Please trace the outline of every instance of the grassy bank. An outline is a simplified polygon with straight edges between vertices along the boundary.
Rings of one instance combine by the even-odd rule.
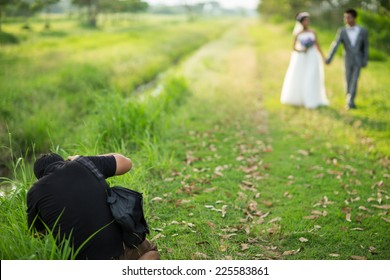
[[[115,151],[131,156],[135,166],[130,175],[112,178],[111,183],[130,187],[144,193],[147,199],[150,188],[159,177],[160,172],[166,171],[170,163],[169,154],[161,150],[161,147],[157,144],[164,135],[164,130],[170,126],[173,111],[188,97],[189,93],[186,83],[180,76],[172,74],[161,83],[162,88],[158,95],[146,91],[141,99],[136,97],[126,100],[121,96],[110,96],[111,111],[101,114],[92,115],[85,132],[83,141],[75,143],[71,150],[66,150],[58,147],[55,151],[65,156],[76,153],[86,155],[100,154],[106,151]],[[59,247],[55,243],[55,238],[50,234],[39,240],[29,233],[26,222],[26,195],[29,188],[35,180],[32,175],[31,164],[21,157],[13,167],[16,179],[12,180],[4,178],[2,184],[13,187],[8,195],[0,197],[0,220],[1,226],[0,233],[2,237],[0,244],[0,259],[72,259],[76,256],[66,240]],[[91,134],[96,133],[93,139],[87,135]],[[148,209],[146,215],[151,215]]]
[[[135,166],[131,174],[113,179],[113,183],[119,183],[141,191],[148,197],[149,187],[158,174],[168,167],[170,152],[164,151],[157,145],[169,126],[175,109],[183,103],[189,94],[185,80],[173,71],[165,72],[164,79],[156,79],[159,87],[134,90],[138,85],[151,81],[159,74],[173,67],[179,60],[204,43],[219,35],[230,24],[232,20],[213,21],[213,26],[203,21],[193,23],[173,20],[162,27],[162,22],[151,22],[134,30],[78,30],[61,38],[41,38],[39,34],[19,45],[5,47],[1,63],[9,67],[1,69],[2,117],[1,130],[3,156],[1,164],[7,166],[13,172],[7,176],[15,179],[2,178],[1,185],[13,190],[8,196],[0,198],[1,226],[0,259],[60,259],[73,258],[74,254],[65,243],[63,247],[58,249],[50,235],[40,241],[28,233],[26,222],[26,192],[34,181],[31,169],[31,158],[25,149],[33,149],[34,154],[50,149],[66,156],[72,154],[98,154],[110,151],[120,152],[131,157]],[[7,130],[11,135],[11,145],[8,141]],[[100,46],[93,39],[103,42]],[[90,54],[92,47],[94,55]]]

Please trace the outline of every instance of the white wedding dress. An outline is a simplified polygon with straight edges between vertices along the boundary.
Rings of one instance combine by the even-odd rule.
[[[317,106],[329,105],[329,102],[326,96],[324,81],[324,68],[322,58],[315,45],[310,44],[316,40],[314,32],[306,31],[297,35],[296,49],[301,50],[307,49],[304,46],[307,41],[309,46],[306,52],[301,52],[293,51],[283,85],[281,97],[281,103],[304,107],[313,109],[319,107]]]

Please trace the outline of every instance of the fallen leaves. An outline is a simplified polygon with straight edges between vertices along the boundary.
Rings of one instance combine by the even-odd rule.
[[[273,203],[269,201],[264,200],[262,201],[261,202],[261,203],[268,207],[272,207],[273,205]]]
[[[364,211],[369,211],[366,207],[362,206],[358,206],[360,207],[357,209]]]
[[[305,218],[303,219],[312,220],[319,219],[320,217],[324,217],[328,215],[328,213],[325,209],[324,211],[312,210],[311,213],[311,215],[303,217]]]
[[[330,201],[327,196],[323,196],[325,197],[321,198],[321,200],[314,204],[313,207],[317,207],[320,206],[324,208],[325,208],[329,205],[331,205],[335,203],[331,201]]]
[[[217,187],[210,187],[212,188],[207,188],[203,190],[203,192],[208,193],[215,192],[213,191],[217,190]]]
[[[240,188],[245,191],[246,190],[254,192],[257,192],[256,186],[251,182],[247,181],[242,181],[241,185],[240,183]]]
[[[293,255],[298,254],[301,250],[301,248],[300,248],[296,250],[292,250],[284,251],[282,255],[285,256]]]
[[[224,218],[226,214],[227,209],[227,205],[223,205],[221,209],[216,208],[212,205],[205,205],[205,208],[209,209],[213,211],[220,212],[222,216],[222,218]]]
[[[223,205],[221,211],[222,218],[224,218],[226,214],[227,206],[228,205]]]
[[[365,245],[364,252],[357,250],[339,250],[336,241],[326,243],[343,225],[344,232],[339,233],[344,236],[367,236],[370,228],[364,219],[378,213],[376,220],[386,226],[390,221],[388,213],[390,206],[386,201],[388,197],[382,188],[387,182],[385,178],[377,179],[374,185],[358,175],[363,171],[344,164],[348,162],[355,163],[342,155],[329,159],[329,165],[322,164],[309,167],[306,163],[314,156],[309,149],[295,150],[294,159],[300,160],[294,169],[282,175],[283,183],[272,189],[275,184],[274,178],[270,178],[269,182],[261,179],[267,178],[267,170],[275,170],[277,166],[267,164],[265,152],[273,150],[261,142],[258,146],[251,140],[247,140],[246,135],[242,135],[242,141],[238,144],[232,142],[233,138],[229,138],[229,144],[233,146],[233,154],[227,156],[222,141],[216,142],[217,137],[211,141],[204,139],[200,150],[188,145],[194,152],[187,152],[185,162],[186,167],[176,174],[172,174],[164,180],[178,186],[172,193],[171,200],[165,197],[152,199],[152,202],[178,202],[181,210],[187,210],[189,205],[194,207],[193,215],[200,219],[193,219],[193,223],[181,222],[172,225],[173,229],[166,230],[159,225],[167,236],[180,238],[187,234],[192,234],[191,229],[199,229],[198,235],[204,231],[211,233],[219,242],[215,249],[225,258],[258,257],[263,259],[270,258],[266,251],[257,251],[261,238],[268,240],[269,235],[274,234],[274,238],[284,239],[289,233],[284,219],[289,219],[290,205],[296,207],[302,200],[302,208],[298,211],[306,211],[304,219],[313,221],[303,221],[302,225],[310,225],[296,233],[295,246],[278,249],[277,258],[299,254],[304,247],[311,250],[311,245],[317,241],[321,244],[330,244],[331,251],[323,252],[325,257],[338,258],[366,259],[365,253],[378,254],[376,248]],[[215,256],[208,250],[196,249],[200,251],[192,254],[193,259],[207,259]],[[213,197],[223,198],[225,202],[214,202]],[[211,152],[220,152],[220,158],[216,159]],[[373,173],[367,177],[378,178],[378,174]],[[186,199],[178,199],[175,195],[184,195]],[[323,180],[313,180],[313,176],[325,179]],[[308,170],[308,176],[302,174]],[[320,225],[323,221],[324,230]],[[201,220],[203,214],[206,220]],[[284,209],[287,214],[282,215]],[[176,231],[175,225],[180,228]],[[291,215],[293,220],[297,218]]]
[[[192,258],[193,260],[200,259],[209,259],[210,257],[204,253],[200,252],[196,252],[192,254]]]
[[[297,153],[303,156],[309,156],[310,155],[310,151],[304,150],[298,150]]]
[[[358,260],[367,260],[367,258],[363,256],[358,256],[355,255],[351,256],[351,259]]]
[[[390,205],[370,205],[373,207],[379,209],[383,209],[387,210],[390,209]]]
[[[220,244],[219,249],[221,252],[226,252],[227,250],[227,246],[225,245],[221,245]]]
[[[325,217],[326,215],[327,217],[328,213],[325,209],[324,211],[313,210],[312,212],[311,210],[311,214]]]
[[[372,254],[378,254],[377,249],[375,247],[371,246],[369,248],[369,252]]]
[[[272,219],[267,223],[274,223],[282,220],[282,218],[281,217],[277,217]]]
[[[304,219],[310,220],[314,220],[319,218],[319,216],[317,215],[308,215],[310,216],[305,216]]]
[[[383,220],[390,223],[390,219],[388,219],[384,217],[382,217]]]
[[[151,198],[151,202],[162,202],[163,200],[164,199],[160,197],[156,197],[152,199]]]
[[[305,243],[309,241],[307,238],[301,237],[299,239],[300,242]]]
[[[153,242],[160,238],[166,237],[162,234],[160,233],[159,233],[151,239],[151,242]]]
[[[192,151],[188,151],[186,154],[186,158],[185,161],[188,166],[193,164],[193,163],[198,161],[202,159],[198,157],[194,157],[193,154],[193,152]]]
[[[285,192],[283,195],[283,197],[285,197],[289,199],[292,199],[293,197],[289,192]]]
[[[207,224],[210,228],[215,229],[216,229],[216,225],[210,221],[208,221]]]

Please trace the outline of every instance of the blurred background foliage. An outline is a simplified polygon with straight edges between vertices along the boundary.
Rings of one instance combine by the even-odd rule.
[[[262,0],[258,6],[258,11],[261,16],[274,22],[279,22],[290,21],[294,19],[296,14],[301,11],[306,11],[310,12],[313,18],[313,24],[322,28],[332,30],[343,25],[343,12],[348,8],[354,8],[358,10],[358,23],[366,28],[370,31],[370,43],[372,47],[372,52],[374,56],[381,52],[390,53],[390,0],[314,0],[280,0],[276,1],[272,0]]]

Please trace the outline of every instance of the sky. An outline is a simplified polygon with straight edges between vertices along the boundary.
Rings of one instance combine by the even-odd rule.
[[[259,0],[214,0],[220,3],[222,7],[229,8],[240,7],[252,9],[256,9],[256,8],[258,4]],[[176,4],[183,4],[184,2],[191,3],[201,2],[205,2],[205,0],[143,0],[146,2],[153,5],[155,4],[159,4],[160,3],[169,5]]]

